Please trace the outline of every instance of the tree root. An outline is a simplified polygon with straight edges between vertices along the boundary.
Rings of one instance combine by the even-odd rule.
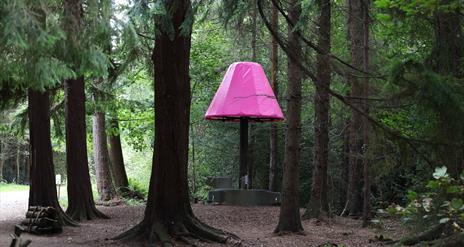
[[[415,236],[401,240],[400,243],[404,245],[413,245],[426,241],[431,241],[440,238],[443,233],[444,232],[447,225],[448,224],[439,224],[424,232],[416,236]]]
[[[109,219],[109,217],[101,212],[94,206],[90,205],[86,206],[81,206],[79,207],[70,207],[66,210],[66,214],[71,218],[76,221],[91,220],[98,218],[105,219]]]
[[[174,246],[174,241],[178,241],[190,246],[196,246],[195,241],[196,240],[207,242],[213,242],[224,243],[229,242],[237,246],[241,246],[238,236],[209,226],[199,220],[194,216],[189,215],[178,221],[166,223],[156,219],[151,224],[146,219],[131,229],[113,238],[115,240],[130,240],[139,238],[143,241],[148,241],[149,246],[158,246],[169,247]]]
[[[63,226],[79,226],[79,224],[75,221],[63,211],[61,207],[59,205],[54,208],[57,210],[58,222]]]
[[[438,239],[431,242],[431,246],[434,247],[457,247],[464,246],[464,233],[456,233],[442,239]]]

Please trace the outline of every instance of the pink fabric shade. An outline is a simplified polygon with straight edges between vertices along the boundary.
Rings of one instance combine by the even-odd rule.
[[[216,93],[205,115],[206,120],[238,121],[241,118],[247,118],[251,121],[282,121],[284,117],[272,89],[260,64],[252,62],[237,62],[230,65],[219,88]]]

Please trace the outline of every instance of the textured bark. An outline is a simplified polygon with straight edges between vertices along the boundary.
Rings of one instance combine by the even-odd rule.
[[[50,101],[48,92],[40,92],[30,89],[28,93],[28,111],[29,125],[31,165],[30,172],[29,206],[49,206],[55,208],[58,213],[58,219],[60,224],[75,225],[75,222],[63,212],[58,202],[52,151],[50,129]]]
[[[293,51],[294,55],[293,59],[289,58],[287,71],[288,81],[287,118],[287,125],[285,144],[284,165],[282,189],[282,201],[281,205],[278,225],[274,231],[276,233],[283,234],[289,232],[299,232],[303,231],[299,210],[299,174],[300,152],[301,122],[301,101],[302,79],[302,73],[298,66],[299,61],[301,54],[301,45],[295,32],[289,27],[288,41],[289,49]],[[301,8],[298,0],[291,0],[289,3],[288,13],[289,17],[293,23],[297,22],[300,16]]]
[[[458,10],[449,12],[447,11],[438,11],[435,17],[435,45],[430,59],[432,63],[433,70],[442,75],[447,76],[453,76],[457,78],[463,78],[462,66],[462,62],[464,50],[464,46],[462,38],[462,25],[461,21],[462,15]],[[462,141],[463,131],[453,115],[456,114],[450,109],[447,111],[441,111],[438,115],[442,126],[446,126],[442,131],[440,138],[443,142],[452,144],[453,145],[439,147],[439,150],[442,161],[447,168],[452,177],[457,178],[464,168],[463,150],[455,145]],[[449,4],[450,0],[441,0],[439,4]]]
[[[180,33],[180,27],[191,12],[190,0],[180,0],[176,1],[165,1],[166,8],[172,11],[171,19],[173,28],[170,36],[160,23],[169,21],[165,19],[155,18],[158,31],[156,37],[152,60],[154,61],[155,83],[155,143],[152,172],[150,181],[149,192],[144,218],[137,226],[127,232],[120,235],[116,239],[128,239],[140,236],[152,245],[173,246],[172,239],[174,237],[181,241],[189,243],[191,238],[203,239],[218,242],[226,242],[229,236],[223,232],[212,228],[201,222],[193,215],[189,199],[189,192],[187,180],[189,124],[190,104],[191,97],[190,93],[189,60],[191,41],[191,33],[184,29],[184,33]]]
[[[353,216],[359,215],[361,211],[361,190],[362,186],[361,179],[361,165],[362,159],[363,135],[363,124],[362,115],[352,109],[352,114],[349,129],[349,167],[347,193],[347,212]],[[355,67],[360,69],[363,68],[363,48],[364,44],[363,29],[363,11],[362,0],[348,0],[348,28],[351,50],[351,64]],[[349,76],[351,87],[350,97],[358,99],[364,97],[363,87],[362,82],[355,76]],[[351,100],[351,103],[358,108],[363,109],[363,102],[359,100]]]
[[[65,104],[66,151],[67,173],[68,183],[67,187],[68,197],[68,207],[66,211],[69,216],[75,220],[79,221],[84,220],[90,220],[96,218],[105,218],[107,217],[96,209],[91,188],[91,183],[89,171],[86,134],[85,87],[84,76],[73,79],[68,79],[64,81]],[[82,5],[80,0],[64,0],[65,20],[64,24],[67,34],[67,38],[72,50],[77,43],[78,35],[81,27]]]
[[[108,136],[109,150],[109,155],[111,167],[110,171],[111,170],[115,187],[116,187],[117,191],[120,191],[128,188],[129,185],[126,171],[125,169],[120,137],[118,119],[113,117],[110,121],[110,128],[113,130],[111,135]]]
[[[90,178],[87,151],[86,131],[85,108],[84,77],[66,80],[64,84],[65,98],[65,110],[66,142],[66,150],[67,172],[68,184],[67,188],[68,196],[68,207],[66,211],[69,216],[78,221],[85,220],[90,220],[96,218],[108,218],[96,209],[91,187],[91,182]]]
[[[277,154],[278,146],[277,142],[278,132],[276,124],[271,124],[270,133],[270,139],[269,162],[269,177],[268,190],[273,191],[277,191],[275,177],[276,179],[277,161]],[[279,94],[277,78],[278,64],[278,45],[276,40],[272,35],[271,46],[271,85],[276,98],[278,98],[278,92]],[[272,15],[271,24],[273,29],[277,31],[278,29],[278,11],[277,7],[273,5],[272,10]]]
[[[363,151],[363,179],[364,183],[363,190],[363,214],[362,212],[363,227],[367,227],[371,216],[370,213],[370,196],[371,192],[370,185],[370,159],[368,151],[370,144],[370,123],[367,118],[363,117],[362,121],[363,127],[363,141],[364,143],[362,153]],[[369,16],[370,0],[362,0],[362,13],[363,45],[362,50],[363,58],[362,62],[363,66],[362,67],[364,71],[369,71],[369,29],[370,23]],[[369,103],[367,99],[369,96],[369,80],[367,77],[363,79],[363,98],[364,96],[363,105],[363,111],[368,114],[369,112]]]
[[[93,119],[93,134],[94,158],[95,164],[97,185],[97,189],[99,194],[99,199],[102,201],[108,201],[114,199],[116,195],[116,192],[112,180],[110,170],[110,162],[107,144],[107,140],[105,126],[105,114],[98,110],[94,112]]]
[[[319,54],[317,54],[316,74],[317,78],[314,104],[315,112],[314,135],[314,161],[312,177],[311,195],[304,218],[318,218],[322,212],[328,213],[327,186],[327,173],[328,161],[329,139],[328,130],[329,132],[329,117],[330,99],[328,90],[330,87],[331,73],[330,58],[326,55]],[[318,23],[318,44],[325,54],[330,53],[330,41],[331,7],[330,0],[319,0],[320,12]]]

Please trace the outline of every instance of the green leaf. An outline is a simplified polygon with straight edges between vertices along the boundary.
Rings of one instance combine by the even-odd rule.
[[[462,199],[454,198],[453,198],[451,202],[451,207],[457,210],[458,210],[462,207],[464,203]]]
[[[384,14],[380,13],[376,15],[376,19],[380,21],[385,22],[391,21],[391,19],[392,19],[390,15],[386,14]]]
[[[458,193],[460,190],[461,189],[457,186],[449,186],[446,191],[447,193],[451,194]]]
[[[408,192],[407,190],[407,195],[406,195],[408,200],[411,201],[415,200],[415,198],[416,200],[418,196],[416,192],[411,190],[409,190]]]
[[[435,172],[433,173],[433,177],[436,179],[438,179],[449,176],[447,174],[447,167],[445,166],[441,167],[439,167],[435,168]]]
[[[438,186],[440,186],[438,181],[434,180],[432,180],[428,182],[426,186],[426,187],[432,189],[436,189],[440,187]]]

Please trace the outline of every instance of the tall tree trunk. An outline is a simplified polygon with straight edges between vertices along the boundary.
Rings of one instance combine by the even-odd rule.
[[[30,89],[28,93],[28,111],[29,125],[31,165],[30,172],[29,206],[49,206],[57,209],[59,222],[62,225],[66,224],[71,225],[75,225],[74,221],[65,214],[58,203],[52,151],[50,129],[50,101],[48,92],[41,92]]]
[[[94,151],[93,149],[95,165],[96,172],[97,188],[99,195],[99,199],[102,201],[108,201],[114,199],[116,196],[116,192],[113,183],[110,170],[110,160],[108,150],[106,133],[105,124],[105,113],[98,109],[94,112],[93,119],[93,141]],[[96,101],[98,102],[97,98],[100,97],[96,96]]]
[[[110,119],[110,128],[112,129],[111,133],[108,137],[108,142],[110,146],[109,149],[109,154],[111,166],[111,170],[113,177],[115,188],[119,191],[127,189],[129,185],[127,176],[126,171],[124,166],[124,162],[119,131],[119,126],[117,117]]]
[[[66,211],[72,218],[78,221],[85,220],[90,220],[96,218],[108,218],[96,209],[91,187],[91,183],[87,155],[86,124],[85,115],[85,103],[84,80],[83,76],[76,79],[67,79],[64,84],[65,98],[65,112],[66,142],[66,150],[67,172],[68,184],[67,188],[68,196],[68,207]]]
[[[247,164],[248,166],[247,170],[248,178],[248,189],[252,189],[253,187],[255,164],[256,159],[255,155],[256,144],[255,125],[250,121],[249,133],[248,156],[248,160]],[[257,25],[257,7],[254,3],[251,17],[252,21],[252,29],[251,50],[252,52],[251,57],[251,61],[257,62],[257,32],[258,34]]]
[[[364,183],[363,190],[363,212],[362,217],[363,223],[363,227],[366,227],[368,225],[370,218],[370,196],[371,192],[370,185],[370,156],[368,152],[370,145],[370,123],[367,118],[363,117],[363,141],[364,143],[362,152],[363,154],[363,179]],[[362,49],[363,59],[362,61],[363,65],[362,67],[364,71],[369,71],[369,27],[370,19],[369,14],[370,4],[370,0],[362,0],[362,27],[363,45]],[[363,104],[363,111],[368,114],[369,112],[369,103],[367,99],[369,96],[369,80],[367,77],[363,79],[363,95],[364,99]]]
[[[64,84],[65,100],[65,117],[66,139],[66,155],[68,184],[67,188],[68,196],[68,207],[66,211],[69,216],[75,220],[79,221],[84,220],[90,220],[96,218],[108,218],[96,209],[92,192],[91,185],[88,162],[86,133],[85,88],[84,76],[77,77],[79,78],[65,80]],[[79,35],[81,27],[82,8],[82,4],[80,0],[64,0],[65,18],[64,26],[67,32],[67,38],[69,46],[68,54],[75,54],[78,44]],[[73,61],[74,67],[78,67],[78,62]],[[77,60],[71,55],[70,60]]]
[[[225,242],[228,237],[221,231],[212,228],[203,223],[194,216],[190,204],[187,177],[190,100],[189,60],[191,41],[191,25],[185,27],[185,20],[191,18],[191,3],[187,0],[180,0],[176,1],[164,1],[165,8],[171,11],[169,16],[156,16],[155,20],[157,31],[152,59],[154,63],[155,85],[155,143],[152,172],[150,182],[149,193],[143,221],[132,229],[116,238],[132,238],[138,236],[148,237],[148,242],[152,244],[159,243],[163,246],[171,246],[171,237],[175,237],[181,241],[190,242],[189,238],[198,238],[220,242]],[[172,32],[165,29],[167,22],[172,22]]]
[[[276,181],[275,181],[277,166],[278,132],[276,124],[272,123],[270,130],[270,141],[269,164],[269,180],[268,189],[271,191],[276,191]],[[277,79],[278,65],[278,45],[276,39],[272,35],[271,46],[271,85],[275,95],[277,99],[279,94]],[[278,29],[278,10],[276,6],[272,5],[272,15],[271,24],[273,29],[277,31]]]
[[[447,76],[451,76],[463,79],[462,62],[464,54],[464,46],[462,36],[462,25],[461,21],[462,15],[458,10],[446,11],[441,10],[436,13],[434,22],[435,32],[435,45],[430,58],[433,70],[442,75]],[[440,138],[443,142],[452,144],[440,148],[439,152],[445,166],[447,166],[449,172],[452,177],[457,178],[464,168],[463,155],[463,149],[457,146],[462,140],[463,131],[457,121],[453,111],[440,111],[439,116],[442,126],[446,126],[442,129]],[[441,0],[439,4],[449,4],[451,0]]]
[[[315,110],[314,137],[314,163],[312,177],[311,195],[304,218],[318,218],[323,211],[328,213],[327,184],[327,174],[328,160],[329,138],[328,132],[329,126],[329,117],[330,101],[329,92],[331,76],[330,56],[317,53],[317,75],[316,89],[314,103]],[[319,0],[320,14],[318,24],[318,45],[327,55],[330,51],[330,43],[331,7],[330,0]]]
[[[363,138],[363,124],[362,115],[352,109],[352,114],[349,129],[349,168],[347,192],[347,212],[353,216],[359,215],[361,211],[361,189],[362,185],[361,180],[361,169]],[[363,0],[348,0],[348,28],[351,50],[351,64],[355,67],[361,69],[363,68],[363,48],[364,44],[363,29],[363,8],[362,4]],[[363,92],[363,83],[355,76],[353,75],[349,77],[351,86],[350,97],[352,97],[351,103],[361,109],[363,109],[363,102],[359,99],[364,97]]]
[[[294,56],[289,58],[287,71],[288,81],[287,120],[287,126],[285,144],[284,165],[282,189],[282,200],[278,225],[274,231],[276,233],[283,234],[289,232],[297,232],[304,231],[301,222],[299,208],[299,174],[300,152],[301,122],[301,102],[302,80],[302,74],[298,65],[301,58],[301,45],[297,34],[293,32],[292,27],[289,27],[288,40],[289,50],[294,51]],[[289,0],[288,15],[292,23],[297,23],[300,17],[301,7],[298,0]]]

